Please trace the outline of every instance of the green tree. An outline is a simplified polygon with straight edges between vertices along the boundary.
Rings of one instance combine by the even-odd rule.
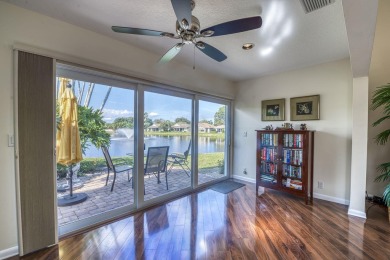
[[[225,106],[221,106],[215,114],[214,117],[214,125],[218,126],[219,125],[224,125],[225,123]]]
[[[212,125],[213,124],[212,120],[208,120],[204,119],[198,122],[201,123],[207,123]]]
[[[183,122],[184,123],[190,124],[191,122],[191,121],[184,117],[179,117],[175,119],[175,123]]]
[[[155,124],[162,124],[165,120],[161,118],[160,119],[156,119],[152,122]]]
[[[165,132],[167,132],[171,131],[172,127],[174,123],[168,120],[166,120],[160,124],[160,128]]]
[[[84,107],[79,105],[78,108],[78,121],[80,136],[80,140],[83,153],[84,153],[88,147],[88,143],[92,143],[95,147],[99,148],[104,145],[109,147],[110,143],[110,135],[106,131],[106,125],[103,119],[102,113],[98,110],[94,110],[93,108]]]
[[[150,118],[149,117],[148,113],[146,112],[144,112],[144,127],[145,129],[152,125],[153,123],[152,119]]]
[[[112,124],[109,126],[115,130],[116,130],[120,128],[134,128],[134,118],[132,117],[118,117],[120,118],[116,118]]]

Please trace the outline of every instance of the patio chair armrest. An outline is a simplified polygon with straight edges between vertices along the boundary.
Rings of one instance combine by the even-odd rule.
[[[170,157],[174,159],[176,158],[183,159],[185,158],[185,155],[181,153],[173,153],[168,156],[169,157]]]

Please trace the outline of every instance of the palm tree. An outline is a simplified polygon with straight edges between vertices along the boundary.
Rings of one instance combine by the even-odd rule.
[[[390,118],[390,83],[377,88],[374,92],[372,102],[371,109],[374,110],[382,106],[384,115],[373,123],[373,127],[378,125]],[[377,171],[381,174],[374,181],[389,181],[383,193],[383,199],[385,203],[389,208],[389,215],[390,213],[390,162],[386,162],[381,164],[377,167]],[[390,129],[386,129],[378,134],[375,138],[375,142],[380,145],[386,144],[389,138],[390,134]],[[390,221],[390,215],[389,218]]]

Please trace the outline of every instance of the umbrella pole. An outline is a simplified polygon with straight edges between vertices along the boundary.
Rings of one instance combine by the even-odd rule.
[[[73,164],[69,166],[69,171],[70,179],[69,186],[70,194],[58,199],[58,206],[62,207],[63,206],[69,206],[74,205],[80,203],[84,201],[88,198],[88,195],[85,193],[79,193],[73,194],[73,168]]]
[[[73,172],[72,165],[69,166],[70,176],[70,198],[74,197],[73,196]]]

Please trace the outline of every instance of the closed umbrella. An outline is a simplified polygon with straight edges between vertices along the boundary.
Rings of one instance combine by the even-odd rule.
[[[59,78],[60,84],[58,91],[57,97],[60,101],[62,95],[65,91],[66,87],[69,83],[70,82],[69,79],[65,78],[61,78],[63,77]]]
[[[58,200],[58,206],[67,206],[79,203],[85,201],[88,196],[84,193],[77,193],[73,194],[73,170],[72,165],[79,162],[83,159],[82,156],[78,123],[77,101],[68,79],[61,79],[60,91],[59,92],[60,96],[59,109],[61,121],[59,129],[57,130],[56,141],[56,147],[57,163],[64,165],[69,167],[70,175],[70,194],[65,196]]]

